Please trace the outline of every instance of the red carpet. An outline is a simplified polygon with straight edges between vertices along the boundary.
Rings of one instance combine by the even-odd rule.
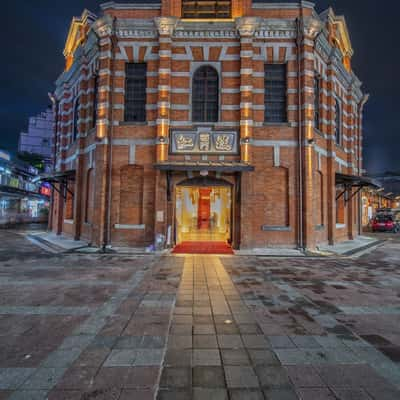
[[[233,255],[234,253],[231,247],[227,243],[223,242],[211,242],[206,241],[202,242],[183,242],[175,247],[172,253],[177,254],[224,254]]]

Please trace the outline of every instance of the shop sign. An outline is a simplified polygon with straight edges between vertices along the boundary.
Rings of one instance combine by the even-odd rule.
[[[172,131],[171,150],[171,154],[238,154],[238,147],[237,132],[233,131],[216,131],[200,129],[196,131]]]
[[[40,194],[44,195],[45,196],[50,197],[51,195],[51,189],[49,184],[44,183],[40,188]]]

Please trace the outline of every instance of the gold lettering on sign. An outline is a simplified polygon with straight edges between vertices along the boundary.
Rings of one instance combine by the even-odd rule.
[[[202,151],[210,151],[210,135],[208,134],[200,134],[199,137],[199,150]]]
[[[178,135],[176,138],[177,148],[178,150],[182,150],[191,149],[194,147],[194,142],[192,137],[190,137],[182,135]]]
[[[217,151],[232,151],[233,146],[232,145],[231,139],[229,135],[218,135],[215,142],[215,147]]]

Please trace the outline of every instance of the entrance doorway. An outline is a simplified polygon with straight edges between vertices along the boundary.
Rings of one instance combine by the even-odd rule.
[[[229,184],[212,185],[212,182],[204,181],[210,185],[200,186],[178,185],[176,191],[176,243],[179,244],[185,242],[218,242],[231,243],[232,195],[232,190]]]

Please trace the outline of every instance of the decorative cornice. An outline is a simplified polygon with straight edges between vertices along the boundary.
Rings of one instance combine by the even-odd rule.
[[[275,19],[264,19],[259,21],[260,23],[255,33],[255,38],[274,38],[278,39],[282,38],[284,39],[297,37],[297,29],[295,21],[286,19],[287,20]]]

